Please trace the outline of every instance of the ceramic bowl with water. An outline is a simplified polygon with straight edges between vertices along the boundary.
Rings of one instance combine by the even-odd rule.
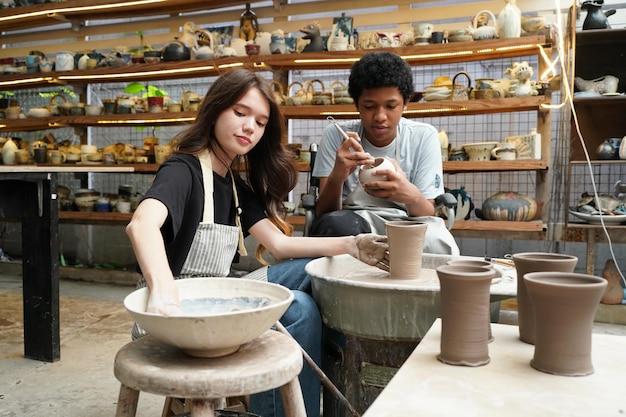
[[[251,341],[269,329],[285,312],[293,300],[293,293],[285,287],[272,283],[236,278],[192,278],[175,280],[181,302],[182,314],[168,317],[158,314],[146,312],[149,293],[148,287],[136,290],[125,298],[124,305],[137,324],[151,336],[165,343],[179,347],[188,355],[200,357],[220,357],[236,352],[241,345]]]

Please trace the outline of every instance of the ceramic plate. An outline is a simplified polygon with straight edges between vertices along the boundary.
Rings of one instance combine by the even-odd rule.
[[[595,215],[578,212],[569,209],[570,214],[581,219],[590,224],[597,225],[601,225],[601,220],[599,215]],[[618,225],[626,222],[626,215],[603,215],[604,225]]]

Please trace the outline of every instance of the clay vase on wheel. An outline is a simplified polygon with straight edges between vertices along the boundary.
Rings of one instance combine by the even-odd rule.
[[[422,264],[422,254],[426,230],[428,225],[424,223],[408,221],[391,221],[386,223],[386,232],[388,237],[389,249],[389,278],[394,279],[417,279],[420,275]]]
[[[525,274],[524,279],[536,318],[535,329],[535,346],[534,355],[530,363],[533,368],[548,373],[566,376],[584,376],[594,372],[591,356],[592,344],[592,330],[595,313],[608,282],[604,278],[583,274],[556,272],[536,272]]]
[[[578,261],[577,257],[569,255],[537,252],[527,252],[512,255],[517,274],[517,296],[518,320],[520,339],[525,342],[530,344],[534,344],[535,321],[535,317],[525,284],[523,278],[525,274],[532,272],[543,272],[554,271],[572,273],[575,268]]]
[[[439,359],[443,363],[466,366],[479,366],[487,364],[490,360],[488,351],[489,335],[489,326],[485,325],[489,322],[490,315],[489,308],[491,282],[496,274],[495,270],[489,268],[452,265],[444,265],[436,269],[440,284],[441,311],[442,328]]]

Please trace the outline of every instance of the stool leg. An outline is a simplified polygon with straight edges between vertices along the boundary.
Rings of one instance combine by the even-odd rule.
[[[307,417],[301,387],[297,376],[289,382],[287,384],[280,387],[280,391],[286,417]]]
[[[190,403],[190,411],[191,417],[215,417],[215,410],[219,400],[201,399],[187,399],[184,403]]]
[[[128,387],[123,384],[121,384],[116,413],[116,417],[135,417],[136,414],[139,395],[139,391],[132,389]]]

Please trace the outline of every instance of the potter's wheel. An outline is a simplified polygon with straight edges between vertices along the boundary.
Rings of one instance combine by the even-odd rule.
[[[424,254],[422,260],[422,269],[419,277],[412,279],[390,279],[388,273],[375,267],[369,266],[348,255],[343,255],[315,259],[306,265],[306,271],[312,278],[313,296],[318,304],[325,324],[334,329],[350,335],[378,340],[419,341],[426,333],[436,318],[440,317],[439,282],[435,269],[452,259],[479,259],[471,257],[458,257],[443,255]],[[504,269],[497,267],[501,277],[492,284],[491,289],[492,308],[499,308],[498,301],[516,296],[515,269],[508,267]]]

